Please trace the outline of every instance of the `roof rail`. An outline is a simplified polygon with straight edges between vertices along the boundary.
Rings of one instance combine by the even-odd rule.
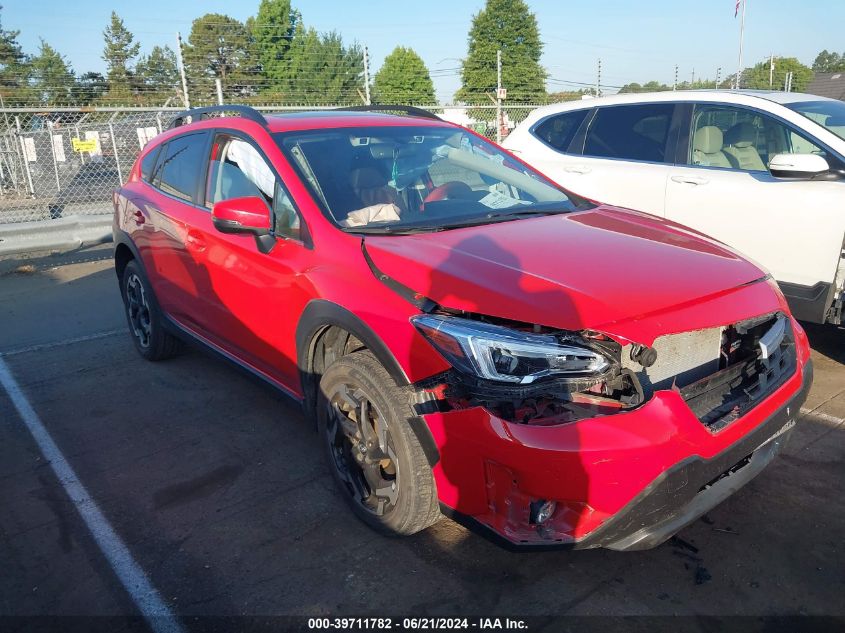
[[[377,104],[371,105],[352,106],[337,108],[338,111],[373,112],[399,112],[418,117],[436,120],[442,120],[441,118],[430,111],[412,106],[399,105]]]
[[[186,119],[190,116],[193,122],[209,118],[211,113],[218,112],[236,112],[242,117],[253,121],[263,126],[267,127],[267,119],[259,112],[251,107],[243,105],[215,105],[213,106],[195,108],[184,111],[175,116],[169,125],[168,129],[179,127],[186,124]]]

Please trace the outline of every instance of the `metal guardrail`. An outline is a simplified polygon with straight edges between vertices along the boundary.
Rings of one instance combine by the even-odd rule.
[[[144,145],[166,128],[172,118],[182,108],[65,108],[0,108],[0,226],[14,223],[53,220],[68,216],[107,215],[112,212],[112,191],[123,182]],[[447,120],[469,127],[495,140],[495,105],[483,106],[428,106],[424,108]],[[537,105],[503,106],[505,128],[513,128]],[[316,107],[267,106],[255,108],[266,113],[320,109],[336,109],[339,105]]]

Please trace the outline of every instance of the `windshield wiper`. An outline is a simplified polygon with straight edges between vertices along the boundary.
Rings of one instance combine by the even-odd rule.
[[[405,235],[418,233],[435,232],[507,221],[525,217],[554,215],[558,214],[569,213],[571,209],[524,209],[501,213],[491,212],[484,215],[450,223],[431,225],[403,226],[388,225],[376,226],[347,227],[345,231],[351,233],[381,235]]]
[[[405,235],[417,233],[432,232],[442,231],[445,228],[441,225],[421,226],[394,226],[386,225],[384,226],[370,226],[350,227],[344,228],[345,232],[357,234],[388,235]]]

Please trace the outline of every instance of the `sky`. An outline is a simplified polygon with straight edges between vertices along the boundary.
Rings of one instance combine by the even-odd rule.
[[[575,89],[595,83],[599,58],[603,85],[608,93],[629,82],[655,80],[671,85],[677,64],[680,80],[714,78],[719,67],[723,78],[738,69],[739,18],[734,18],[735,0],[605,0],[598,2],[579,0],[528,0],[529,7],[536,14],[544,49],[541,62],[549,74],[549,91]],[[147,53],[154,45],[175,45],[175,33],[180,30],[186,39],[193,19],[206,12],[223,13],[242,21],[256,13],[259,0],[204,0],[200,2],[165,0],[79,0],[75,3],[53,0],[2,0],[2,28],[21,31],[20,41],[27,53],[37,53],[41,37],[62,53],[79,75],[88,71],[104,71],[102,33],[114,8]],[[460,60],[467,53],[467,37],[472,18],[484,5],[483,0],[427,0],[421,3],[392,0],[293,0],[305,23],[321,31],[338,30],[346,41],[368,46],[372,74],[377,71],[386,55],[397,45],[410,46],[418,52],[430,70],[439,102],[448,102],[460,84]],[[772,54],[797,58],[808,66],[822,49],[845,52],[845,3],[841,0],[748,0],[743,65],[748,67]]]

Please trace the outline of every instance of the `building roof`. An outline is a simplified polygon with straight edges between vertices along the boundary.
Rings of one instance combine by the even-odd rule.
[[[836,72],[834,73],[816,73],[814,80],[806,87],[806,92],[816,95],[830,98],[845,101],[845,72]]]

